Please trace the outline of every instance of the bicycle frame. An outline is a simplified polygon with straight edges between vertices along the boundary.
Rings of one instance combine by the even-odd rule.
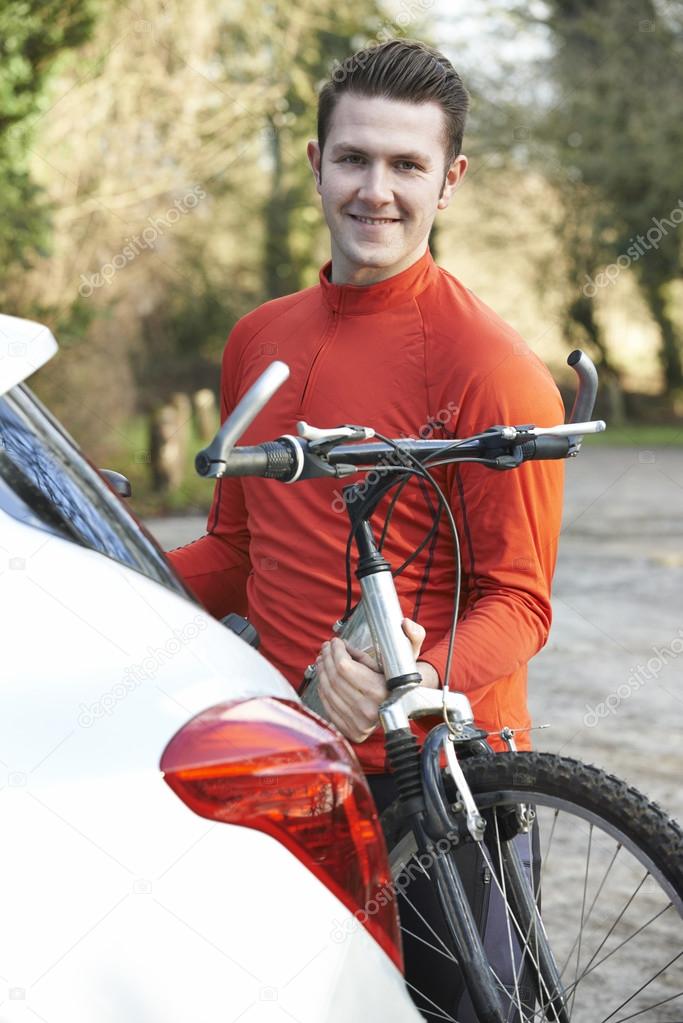
[[[369,520],[379,501],[405,473],[458,461],[476,461],[499,470],[509,470],[532,458],[565,458],[577,455],[583,434],[603,431],[604,422],[585,422],[593,411],[598,379],[592,363],[579,351],[568,358],[580,382],[569,422],[552,428],[497,426],[464,441],[445,440],[355,443],[372,440],[374,430],[355,425],[323,430],[299,422],[298,437],[287,436],[250,448],[234,448],[237,439],[289,374],[283,363],[274,363],[242,399],[210,445],[195,458],[199,475],[218,477],[225,475],[270,477],[288,482],[318,477],[341,478],[378,465],[391,454],[400,464],[384,464],[379,479],[362,497],[358,485],[345,488],[344,497],[358,551],[358,570],[362,597],[354,612],[334,627],[340,637],[358,648],[374,652],[390,693],[378,711],[388,756],[405,816],[414,834],[419,852],[429,852],[442,908],[478,1019],[486,1023],[501,1023],[508,1016],[493,985],[485,951],[450,850],[434,844],[445,838],[484,843],[485,825],[458,762],[456,747],[462,756],[487,749],[486,734],[476,729],[468,698],[462,693],[441,689],[423,688],[410,642],[402,629],[402,615],[390,567],[376,545]],[[511,888],[513,910],[525,934],[541,918],[511,841],[502,860],[503,882]],[[567,1023],[569,1018],[556,963],[542,929],[536,927],[537,975],[550,1000],[546,1002],[558,1023]],[[302,698],[305,705],[327,718],[318,694],[315,666],[308,666]],[[431,730],[421,751],[409,724],[415,719],[442,714],[445,723]],[[455,812],[445,792],[440,767],[442,749],[457,793]],[[523,830],[526,825],[521,812],[515,827]],[[510,750],[515,748],[510,734],[506,735]],[[531,954],[525,942],[523,956]]]

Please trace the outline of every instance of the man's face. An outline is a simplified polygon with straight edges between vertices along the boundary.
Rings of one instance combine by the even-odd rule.
[[[344,93],[334,110],[321,161],[318,142],[308,142],[308,153],[331,237],[333,283],[367,284],[383,280],[405,270],[424,254],[437,209],[446,209],[452,194],[463,179],[467,166],[467,157],[459,156],[449,168],[445,167],[444,112],[434,101],[420,104]]]

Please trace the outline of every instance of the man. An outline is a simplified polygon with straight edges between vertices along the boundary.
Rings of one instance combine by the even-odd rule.
[[[498,423],[550,425],[564,420],[563,404],[546,370],[511,328],[433,260],[427,244],[436,214],[445,210],[466,175],[467,158],[460,153],[468,100],[462,81],[446,58],[418,42],[395,40],[355,55],[341,66],[319,96],[318,139],[308,144],[308,156],[331,237],[331,256],[314,287],[265,304],[237,322],[225,349],[221,385],[223,417],[274,357],[289,364],[292,375],[240,441],[249,445],[290,432],[300,418],[322,428],[348,422],[371,426],[385,435],[465,436]],[[318,657],[322,698],[330,718],[353,743],[368,774],[386,770],[377,710],[386,694],[384,679],[367,658],[354,657],[329,629],[345,606],[344,550],[348,527],[334,479],[287,486],[267,480],[223,480],[218,483],[205,537],[169,555],[188,585],[214,614],[245,612],[261,634],[263,653],[298,687],[306,665]],[[562,462],[538,462],[504,474],[468,464],[442,473],[461,538],[463,561],[461,602],[451,686],[469,694],[478,723],[494,734],[507,725],[519,730],[518,747],[529,748],[525,665],[546,640],[550,622],[550,588],[561,518]],[[424,685],[439,686],[444,672],[454,589],[452,537],[443,522],[435,538],[396,582]],[[396,508],[384,554],[395,567],[414,551],[433,523],[435,496],[420,482],[413,482]]]

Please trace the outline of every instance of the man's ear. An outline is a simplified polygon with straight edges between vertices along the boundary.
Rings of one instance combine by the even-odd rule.
[[[451,198],[454,193],[461,185],[467,171],[468,165],[468,158],[461,153],[451,164],[445,176],[444,182],[437,206],[437,209],[445,209],[449,204]]]
[[[307,156],[313,172],[316,184],[316,189],[319,194],[321,193],[321,156],[319,144],[316,140],[310,140],[307,145]]]

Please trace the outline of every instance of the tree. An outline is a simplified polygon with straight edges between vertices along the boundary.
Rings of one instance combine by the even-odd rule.
[[[254,0],[140,0],[133,11],[126,2],[102,6],[92,35],[78,49],[76,62],[62,64],[53,79],[31,154],[33,172],[55,212],[53,245],[16,284],[14,306],[51,324],[63,348],[37,387],[77,436],[95,437],[100,453],[106,438],[127,438],[127,420],[179,387],[216,386],[218,365],[226,337],[237,318],[262,301],[311,281],[327,249],[324,227],[305,155],[305,140],[315,134],[316,87],[338,60],[363,43],[397,28],[375,6],[352,0],[342,9],[329,0],[305,0],[293,6],[277,0],[265,5]]]
[[[666,390],[683,387],[682,338],[671,313],[671,283],[680,279],[683,232],[675,229],[683,215],[680,205],[680,168],[683,164],[683,122],[675,115],[683,88],[683,34],[680,3],[659,5],[653,0],[605,0],[597,6],[586,0],[547,0],[538,19],[547,31],[552,52],[543,69],[553,88],[553,97],[535,124],[535,135],[560,168],[570,168],[575,182],[558,190],[564,210],[559,232],[567,255],[573,295],[568,314],[590,334],[606,356],[595,322],[593,300],[618,272],[630,268],[661,334],[659,357]]]

